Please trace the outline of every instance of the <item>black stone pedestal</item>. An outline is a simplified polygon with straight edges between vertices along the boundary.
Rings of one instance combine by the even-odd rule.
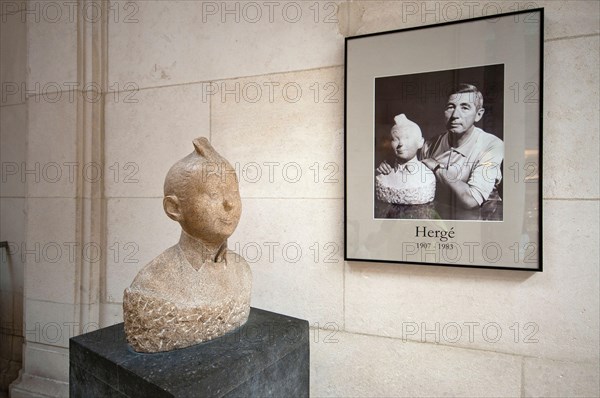
[[[70,339],[70,397],[292,397],[309,397],[309,327],[307,321],[252,308],[247,323],[235,331],[217,339],[186,348],[163,353],[144,354],[133,351],[126,342],[123,323],[78,336]]]

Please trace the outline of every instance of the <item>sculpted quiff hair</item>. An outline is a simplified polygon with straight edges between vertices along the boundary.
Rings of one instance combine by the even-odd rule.
[[[195,151],[175,163],[169,170],[165,178],[164,185],[164,197],[173,195],[181,199],[185,199],[185,195],[189,190],[190,184],[203,184],[206,178],[211,174],[224,176],[225,173],[234,172],[232,167],[224,158],[219,155],[211,145],[207,138],[201,137],[193,140]],[[197,176],[202,177],[198,181]]]

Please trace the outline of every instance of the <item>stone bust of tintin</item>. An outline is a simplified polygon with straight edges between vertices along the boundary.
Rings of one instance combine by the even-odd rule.
[[[244,258],[227,249],[227,240],[236,228],[241,216],[241,202],[237,177],[235,171],[229,163],[217,153],[205,137],[193,140],[195,151],[174,164],[168,172],[165,180],[163,206],[167,216],[180,224],[182,229],[179,242],[165,251],[140,270],[129,288],[125,289],[123,303],[125,330],[128,343],[138,352],[162,352],[185,347],[221,336],[245,323],[249,315],[252,276],[250,268]]]
[[[435,196],[436,182],[434,173],[423,163],[417,159],[417,152],[424,146],[424,140],[420,127],[403,114],[398,114],[394,119],[395,123],[390,132],[391,148],[395,156],[395,160],[393,168],[387,165],[388,173],[381,173],[375,177],[375,191],[377,199],[383,202],[394,204],[409,205],[425,204],[433,201]],[[379,172],[383,166],[375,171]]]

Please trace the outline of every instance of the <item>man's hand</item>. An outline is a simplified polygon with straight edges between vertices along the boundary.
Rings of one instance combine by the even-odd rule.
[[[391,173],[393,170],[393,168],[385,161],[383,161],[376,170],[377,172],[377,173],[386,175]]]

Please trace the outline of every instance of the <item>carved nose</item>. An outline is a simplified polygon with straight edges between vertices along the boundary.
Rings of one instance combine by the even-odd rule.
[[[230,211],[233,207],[233,202],[227,199],[225,199],[223,204],[224,208],[226,211]]]

